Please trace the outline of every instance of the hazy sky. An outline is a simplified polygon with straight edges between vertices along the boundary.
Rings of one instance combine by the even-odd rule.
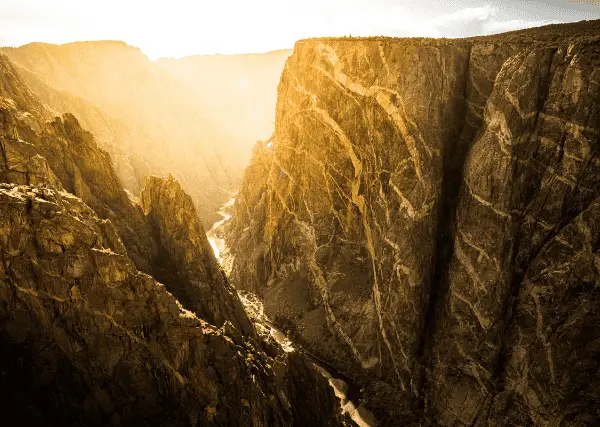
[[[152,59],[164,56],[179,57],[194,54],[261,52],[282,48],[292,48],[295,40],[306,37],[350,34],[358,36],[378,35],[407,36],[458,37],[492,33],[556,22],[567,22],[588,19],[600,19],[600,0],[398,0],[108,0],[0,0],[0,45],[16,46],[35,41],[59,43],[81,40],[123,40],[132,45],[139,47]]]

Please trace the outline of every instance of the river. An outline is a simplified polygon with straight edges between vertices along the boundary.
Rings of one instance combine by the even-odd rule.
[[[377,425],[374,415],[356,402],[348,398],[349,386],[347,382],[332,375],[330,371],[318,363],[313,363],[317,370],[328,380],[340,402],[344,414],[348,414],[358,427],[373,427]],[[235,194],[226,203],[221,206],[218,212],[222,219],[214,223],[207,233],[207,237],[217,259],[229,278],[233,262],[233,258],[225,242],[224,226],[231,220],[235,201]],[[242,301],[248,310],[253,312],[260,321],[269,328],[270,333],[286,352],[295,351],[295,345],[285,334],[274,326],[264,313],[264,309],[258,297],[245,292],[238,292]]]

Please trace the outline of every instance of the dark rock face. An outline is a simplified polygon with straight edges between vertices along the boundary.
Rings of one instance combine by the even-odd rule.
[[[261,426],[312,425],[335,426],[340,424],[336,398],[326,382],[301,355],[279,355],[276,362],[254,347],[251,341],[228,336],[227,328],[217,329],[201,320],[187,310],[159,283],[149,276],[138,271],[128,257],[115,229],[109,221],[99,219],[81,200],[68,193],[36,187],[0,183],[0,362],[2,369],[0,384],[2,412],[12,420],[28,425],[160,425],[174,426],[243,425]],[[270,366],[279,363],[284,371],[276,376]]]
[[[599,353],[594,348],[599,335],[573,319],[582,317],[593,323],[598,322],[598,271],[594,264],[598,235],[596,220],[591,218],[600,190],[600,163],[597,155],[600,124],[600,67],[600,42],[574,43],[520,52],[506,61],[496,78],[494,87],[483,112],[483,127],[473,143],[465,164],[463,182],[458,200],[453,253],[449,262],[446,294],[439,306],[432,349],[432,383],[437,384],[435,401],[442,413],[461,413],[460,420],[466,423],[473,421],[482,408],[501,408],[511,401],[536,424],[566,423],[584,425],[592,419],[598,420],[596,391],[580,390],[582,378],[600,380],[595,369],[588,365],[588,358],[597,359]],[[496,396],[491,392],[500,381],[505,388]],[[590,348],[591,353],[575,350],[579,346]],[[590,301],[597,311],[589,312]],[[456,376],[456,365],[463,371]]]
[[[461,40],[385,39],[317,39],[298,42],[286,65],[279,88],[275,136],[257,147],[239,194],[230,245],[235,256],[233,279],[237,285],[262,294],[269,316],[292,331],[305,348],[366,387],[369,403],[384,424],[437,423],[441,425],[591,425],[599,422],[600,320],[597,205],[600,188],[598,148],[600,125],[600,23],[592,22],[517,32],[499,36]]]
[[[165,179],[150,176],[142,192],[141,199],[143,208],[159,244],[159,253],[157,258],[154,276],[166,285],[168,290],[187,308],[203,319],[216,326],[222,326],[227,319],[244,335],[254,336],[254,330],[234,289],[228,282],[216,259],[202,227],[190,196],[184,192],[178,182],[171,177]]]

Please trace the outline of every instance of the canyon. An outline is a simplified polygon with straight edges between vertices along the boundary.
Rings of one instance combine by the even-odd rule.
[[[284,62],[291,52],[284,50],[261,54],[192,56],[179,59],[162,58],[152,62],[137,48],[118,41],[97,41],[63,44],[33,43],[16,48],[1,48],[16,68],[24,81],[51,113],[46,119],[66,113],[74,114],[86,129],[94,134],[100,147],[109,152],[117,174],[126,189],[135,194],[139,194],[146,176],[171,174],[182,183],[195,202],[205,229],[216,219],[215,212],[227,194],[237,189],[254,143],[272,132],[277,86]]]
[[[600,20],[463,39],[387,38],[317,38],[297,41],[293,52],[149,60],[139,50],[120,42],[84,42],[58,46],[36,43],[0,52],[0,409],[19,425],[312,426],[593,426],[600,422],[600,105]]]
[[[285,352],[257,322],[251,322],[238,296],[215,259],[192,200],[173,177],[148,177],[139,197],[132,196],[121,185],[107,153],[98,147],[94,138],[71,113],[44,122],[47,112],[6,56],[0,55],[2,82],[0,104],[0,406],[8,421],[28,426],[99,425],[166,425],[341,426],[343,422],[338,399],[326,379],[301,352]]]

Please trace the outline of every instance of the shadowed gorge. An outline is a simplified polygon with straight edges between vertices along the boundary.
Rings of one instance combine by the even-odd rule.
[[[596,206],[599,197],[598,140],[600,129],[600,25],[596,22],[546,27],[490,37],[454,40],[372,38],[366,39],[314,39],[298,41],[284,69],[278,91],[276,130],[269,142],[258,144],[238,195],[230,238],[234,261],[232,279],[237,286],[256,292],[264,299],[266,313],[311,352],[365,387],[364,398],[384,425],[419,423],[449,425],[590,425],[598,420],[598,327],[598,258]]]
[[[119,40],[0,47],[0,410],[7,425],[25,426],[480,427],[511,426],[600,426],[600,19],[466,38],[326,37],[299,39],[292,50],[277,50],[262,54],[202,55],[151,60],[139,49]],[[220,10],[223,2],[134,6],[125,2],[102,18],[114,14],[109,35],[124,23],[153,52],[218,51],[270,43],[302,21],[303,34],[318,34],[322,19],[338,35],[343,23],[358,20],[397,35],[387,24],[412,26],[400,5],[374,0],[363,15],[351,16],[360,2],[337,4],[311,1],[268,4],[275,18],[265,27],[260,2],[239,4],[226,14],[229,29],[253,23],[253,32],[231,31],[231,41],[198,36],[226,21],[204,11]],[[442,15],[446,2],[431,6],[427,34],[482,34],[555,22],[556,11],[504,21],[497,7],[470,7]],[[89,24],[73,0],[55,3],[57,12],[69,4],[79,19],[70,30]],[[162,18],[145,40],[142,30],[154,12]],[[42,15],[46,4],[30,10],[19,1],[9,9]],[[169,46],[173,34],[184,34],[183,45]],[[523,2],[522,12],[541,2]],[[193,40],[183,23],[194,25]],[[411,3],[418,15],[424,6]]]

